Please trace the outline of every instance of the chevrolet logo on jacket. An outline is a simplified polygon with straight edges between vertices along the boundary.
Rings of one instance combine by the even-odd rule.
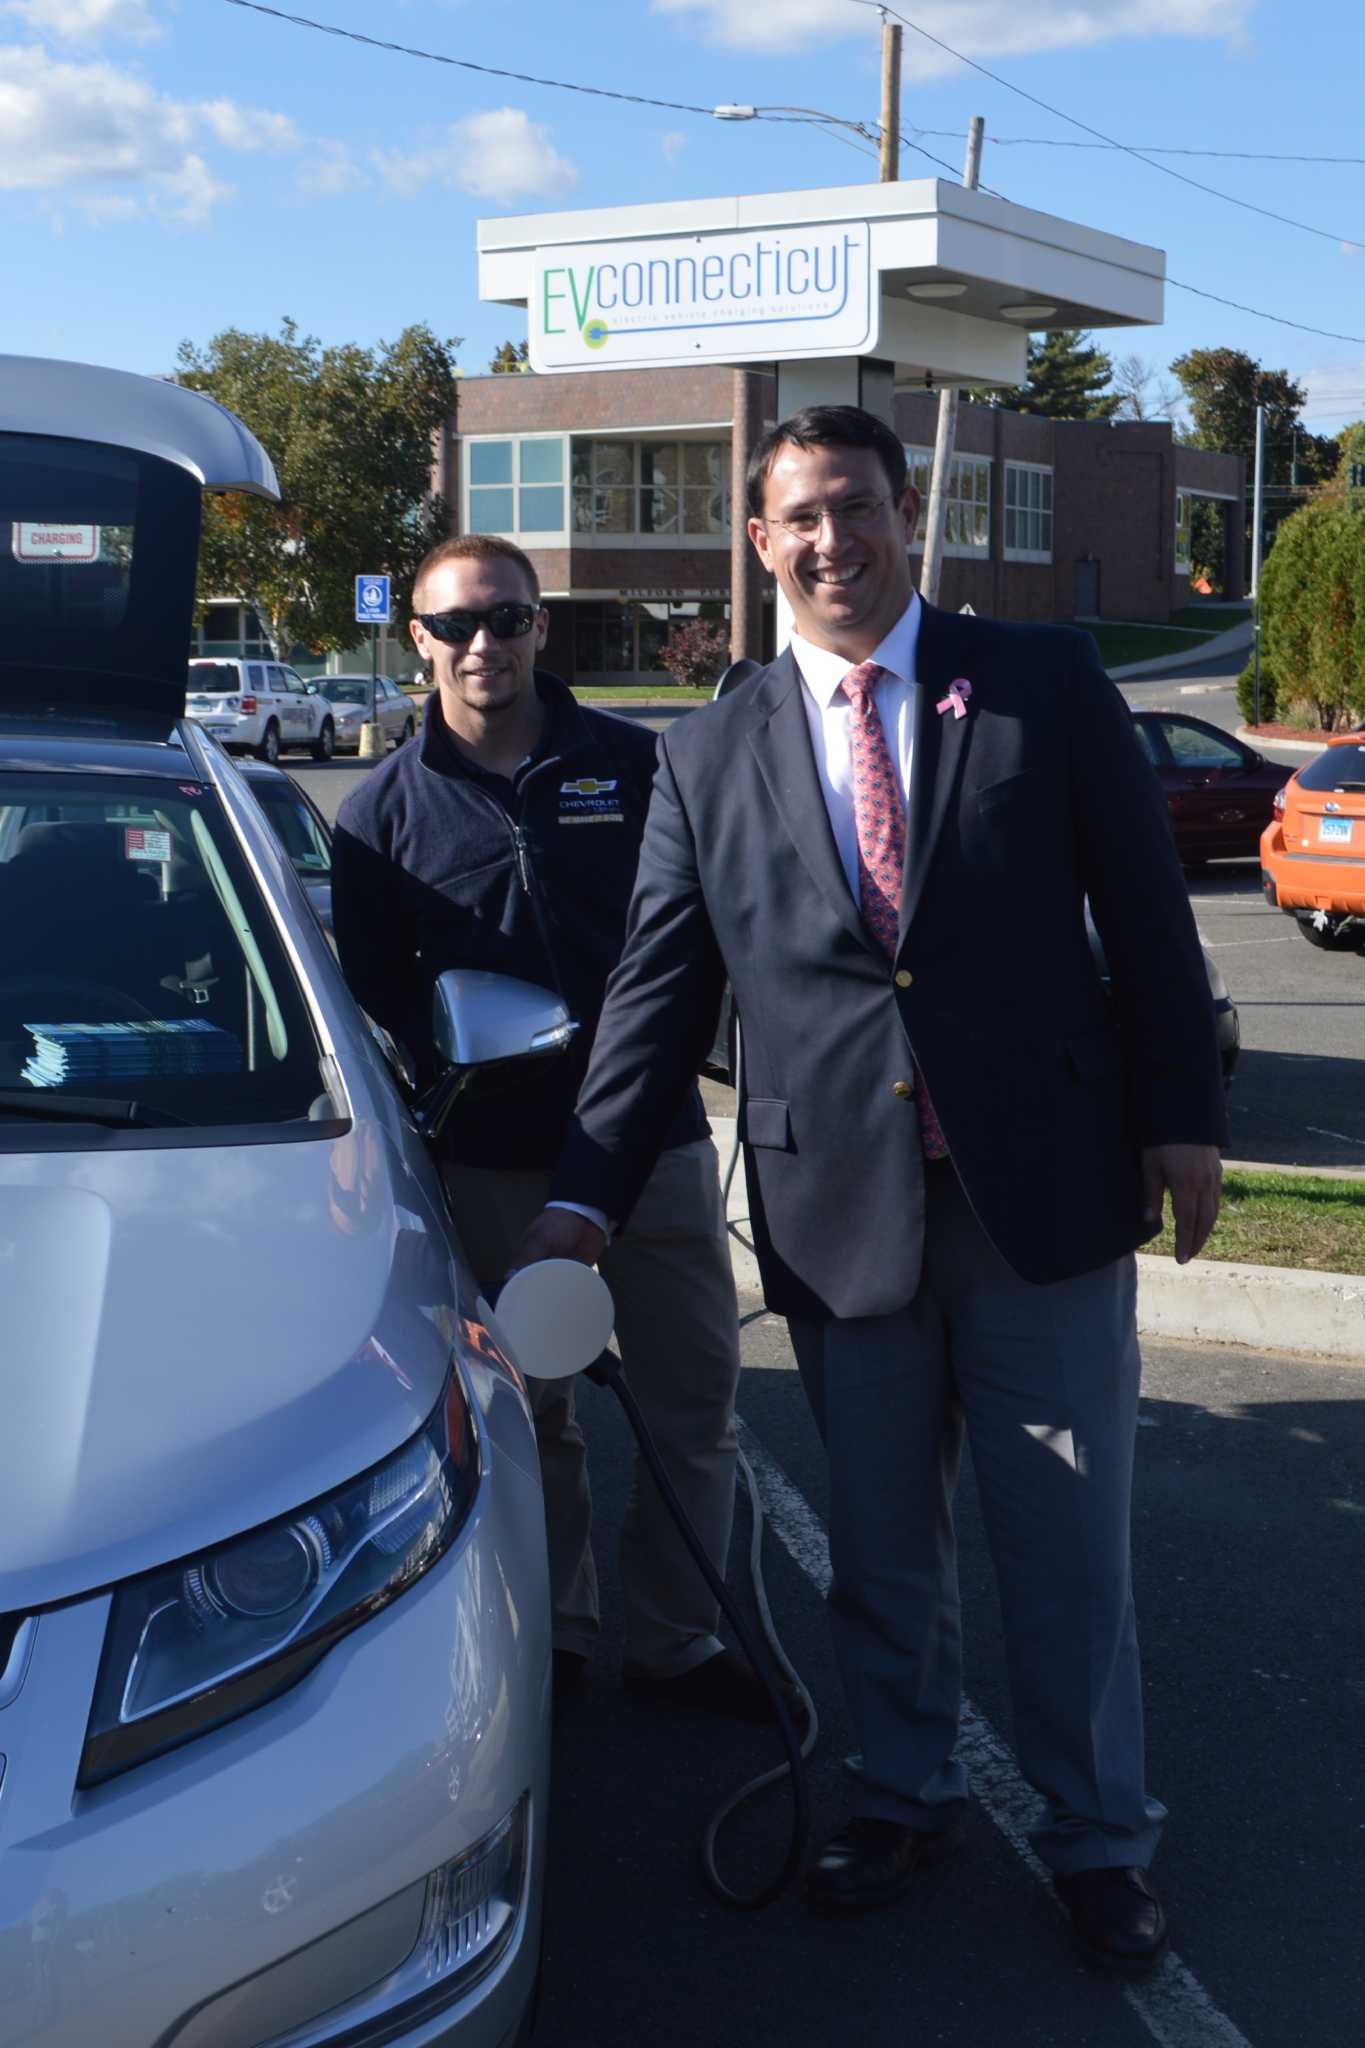
[[[603,780],[587,777],[576,780],[565,781],[561,785],[561,793],[587,796],[604,795],[617,789],[617,779]]]

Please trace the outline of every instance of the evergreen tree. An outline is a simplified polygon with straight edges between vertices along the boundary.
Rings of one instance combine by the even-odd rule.
[[[490,360],[489,369],[494,374],[507,374],[529,371],[529,349],[527,341],[515,342],[509,339],[502,344]]]
[[[1123,392],[1110,390],[1115,370],[1110,356],[1094,345],[1091,335],[1079,329],[1060,329],[1029,337],[1027,382],[1015,389],[967,394],[974,399],[997,407],[1064,420],[1112,420],[1125,403]]]

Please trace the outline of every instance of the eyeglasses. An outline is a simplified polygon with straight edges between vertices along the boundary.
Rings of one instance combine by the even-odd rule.
[[[507,640],[523,636],[531,630],[538,616],[538,607],[529,603],[503,602],[485,611],[453,609],[437,613],[416,614],[418,621],[433,637],[447,644],[462,645],[471,641],[484,625],[496,640]]]
[[[817,538],[826,519],[843,529],[854,531],[866,530],[875,524],[880,513],[893,500],[889,494],[881,498],[854,497],[835,505],[800,511],[790,519],[769,519],[764,523],[780,526],[802,541],[811,541]]]

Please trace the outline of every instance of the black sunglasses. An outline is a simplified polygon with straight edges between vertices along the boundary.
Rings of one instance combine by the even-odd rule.
[[[528,603],[502,602],[485,611],[453,609],[437,613],[416,614],[419,622],[433,637],[447,644],[465,644],[472,640],[482,626],[486,626],[495,639],[504,640],[520,637],[531,631],[538,615],[538,607]]]

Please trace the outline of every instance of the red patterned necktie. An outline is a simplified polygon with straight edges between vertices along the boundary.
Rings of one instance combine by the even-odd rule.
[[[905,857],[906,828],[905,811],[874,692],[884,670],[872,661],[851,669],[840,684],[852,707],[850,734],[854,820],[857,840],[860,908],[865,924],[890,961],[898,948],[900,903]],[[927,1159],[945,1157],[948,1148],[921,1078],[916,1077],[922,1148]]]

